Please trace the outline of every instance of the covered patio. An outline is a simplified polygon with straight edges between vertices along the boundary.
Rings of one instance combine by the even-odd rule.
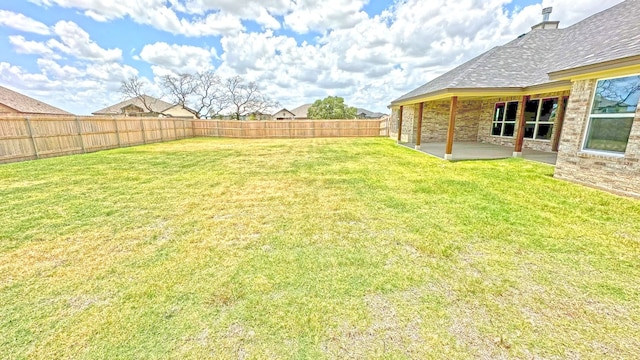
[[[449,160],[455,161],[464,160],[484,160],[509,158],[513,156],[513,147],[477,142],[455,142],[452,151],[451,156]],[[441,159],[445,159],[446,142],[431,142],[429,143],[422,143],[417,149],[415,143],[398,143],[401,145]],[[557,153],[540,151],[524,148],[522,151],[522,158],[533,161],[555,165],[557,157]]]

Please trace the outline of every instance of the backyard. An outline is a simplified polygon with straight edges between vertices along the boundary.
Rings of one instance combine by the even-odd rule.
[[[640,202],[552,178],[553,166],[516,159],[485,161],[446,162],[399,146],[387,138],[349,139],[239,140],[208,138],[183,140],[87,154],[0,165],[0,353],[3,358],[223,358],[234,359],[269,358],[635,358],[640,349]]]

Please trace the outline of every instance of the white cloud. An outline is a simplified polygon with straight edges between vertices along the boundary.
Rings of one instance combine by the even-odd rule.
[[[16,35],[14,36],[9,36],[9,41],[14,47],[15,51],[19,54],[33,54],[40,55],[48,57],[59,58],[60,56],[54,53],[52,49],[45,44],[41,42],[33,41],[26,40],[23,36]]]
[[[49,27],[45,24],[28,17],[22,14],[10,11],[4,10],[0,10],[0,25],[6,26],[21,31],[43,35],[47,35],[51,33],[50,32]]]
[[[104,49],[91,40],[89,34],[72,21],[60,21],[54,27],[54,31],[61,41],[54,39],[50,39],[46,45],[52,49],[55,49],[74,56],[81,59],[106,62],[111,61],[119,61],[122,57],[122,51],[119,49]]]
[[[209,70],[213,67],[211,60],[215,54],[215,50],[209,50],[202,48],[193,46],[172,44],[172,45],[162,42],[158,42],[153,44],[145,45],[139,55],[141,59],[151,64],[159,66],[170,70],[176,73],[192,73],[200,71]]]

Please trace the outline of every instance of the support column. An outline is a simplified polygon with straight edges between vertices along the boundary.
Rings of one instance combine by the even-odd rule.
[[[566,106],[566,102],[568,98],[562,95],[558,100],[558,105],[557,112],[558,116],[556,124],[554,126],[554,136],[552,144],[552,151],[557,152],[559,148],[559,143],[562,131],[564,120]]]
[[[520,115],[517,123],[518,127],[517,126],[516,140],[514,149],[513,153],[513,157],[522,157],[522,151],[524,139],[524,135],[526,124],[525,114],[525,110],[526,104],[530,97],[531,96],[523,96],[521,103]]]
[[[418,118],[417,133],[415,149],[420,151],[421,145],[422,123],[423,119],[423,114],[424,102],[421,102],[419,105]]]
[[[403,113],[403,106],[400,106],[399,113],[398,132],[397,139],[397,143],[400,143],[401,141],[402,131]]]
[[[458,99],[456,95],[451,98],[450,109],[449,123],[448,127],[446,147],[444,156],[445,160],[453,160],[452,153],[453,143],[454,139],[455,123],[457,111],[457,101]]]

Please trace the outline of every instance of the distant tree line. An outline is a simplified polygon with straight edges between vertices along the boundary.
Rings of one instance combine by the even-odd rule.
[[[169,97],[171,102],[178,105],[191,112],[198,118],[211,118],[220,116],[228,113],[238,120],[249,114],[263,113],[279,105],[261,92],[256,82],[249,82],[239,76],[223,79],[211,71],[204,71],[193,74],[186,73],[174,75],[166,75],[162,77],[159,84],[164,94]],[[152,113],[151,105],[145,95],[144,83],[135,75],[121,82],[121,93],[130,98],[138,98],[146,109]]]

